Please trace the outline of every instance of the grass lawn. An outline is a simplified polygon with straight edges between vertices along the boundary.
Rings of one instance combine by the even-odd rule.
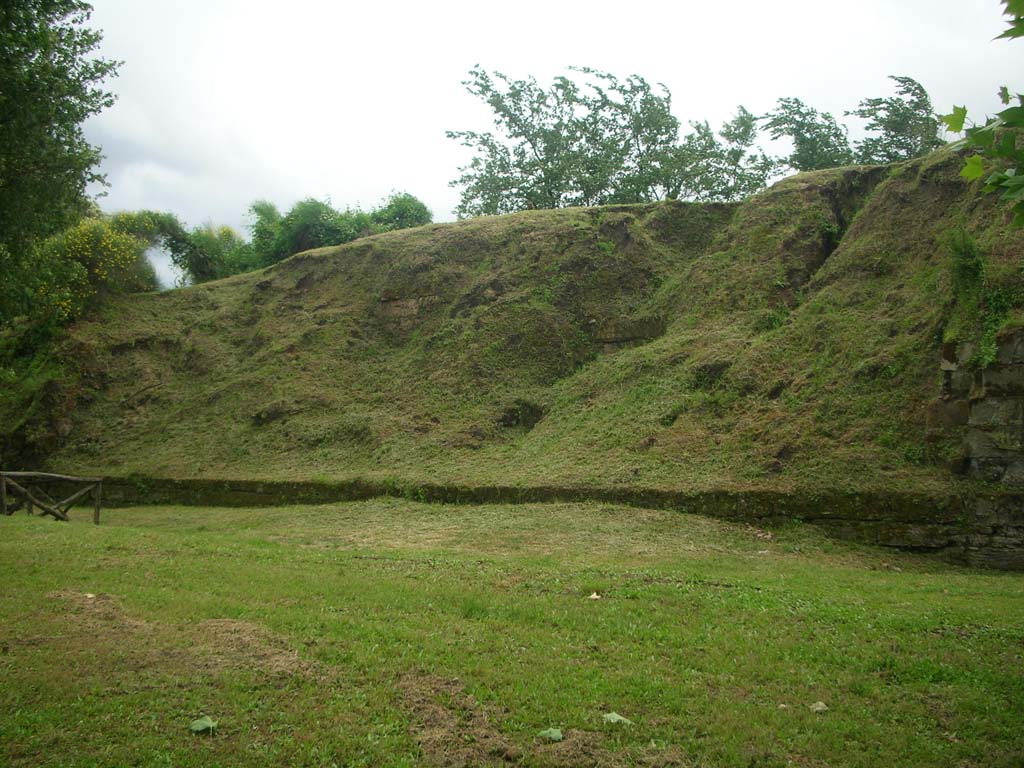
[[[457,765],[910,766],[1021,766],[1024,757],[1024,576],[961,569],[930,559],[835,542],[800,524],[764,530],[674,513],[594,504],[444,506],[381,498],[370,502],[267,509],[138,508],[109,510],[97,529],[82,510],[70,525],[19,515],[0,521],[0,764],[15,766]],[[188,724],[204,714],[219,722],[214,735],[192,736]],[[544,741],[539,731],[560,728],[563,741]],[[604,722],[615,711],[633,724]]]

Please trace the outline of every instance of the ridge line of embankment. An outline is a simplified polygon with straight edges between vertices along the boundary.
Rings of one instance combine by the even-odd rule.
[[[957,562],[1024,571],[1024,494],[1007,491],[958,493],[891,491],[826,491],[817,493],[763,490],[670,491],[657,489],[554,486],[473,486],[357,480],[335,482],[181,479],[129,476],[104,479],[104,501],[110,505],[167,504],[215,506],[278,506],[292,504],[321,504],[393,496],[429,503],[487,504],[491,503],[597,502],[673,510],[738,521],[801,520],[819,525],[832,535],[880,546],[936,552]]]

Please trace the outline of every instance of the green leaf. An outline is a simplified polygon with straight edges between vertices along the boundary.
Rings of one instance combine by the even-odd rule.
[[[1007,175],[1001,171],[996,171],[987,178],[983,187],[982,191],[986,193],[991,193],[999,191]]]
[[[632,721],[614,712],[603,715],[603,720],[607,723],[614,724],[633,725]]]
[[[985,171],[983,159],[980,155],[973,155],[967,159],[960,174],[963,178],[969,181],[973,181],[979,179],[984,175]]]
[[[969,143],[973,145],[987,149],[991,147],[995,141],[996,135],[994,122],[984,127],[968,131]]]
[[[1004,15],[1017,16],[1024,16],[1024,0],[1002,0],[1002,4],[1004,5]]]
[[[1014,106],[1002,111],[998,113],[998,117],[1002,119],[1005,124],[1011,127],[1024,127],[1024,107],[1020,106]]]
[[[1007,173],[999,187],[1004,190],[1002,197],[1003,200],[1014,202],[1024,200],[1024,176],[1011,175]]]
[[[995,38],[996,39],[1012,39],[1024,37],[1024,18],[1016,19],[1009,24],[1009,28]]]
[[[1012,132],[1003,132],[999,139],[998,144],[989,151],[989,156],[1011,158],[1015,157],[1017,153],[1016,146],[1016,135]]]
[[[548,728],[538,733],[538,737],[553,742],[559,742],[563,740],[563,735],[561,730],[557,728]]]
[[[999,91],[998,95],[1001,101],[1004,105],[1008,105],[1011,99],[1011,95],[1007,86],[1002,86]]]
[[[213,733],[216,729],[218,724],[217,721],[212,720],[209,716],[203,715],[205,716],[192,721],[190,725],[190,730],[195,734]]]
[[[948,130],[954,133],[959,133],[963,130],[967,115],[967,110],[965,106],[954,106],[952,113],[940,116],[941,121],[947,126]]]
[[[1006,192],[1001,197],[1004,201],[1017,203],[1023,201],[1024,201],[1024,187],[1020,187]]]

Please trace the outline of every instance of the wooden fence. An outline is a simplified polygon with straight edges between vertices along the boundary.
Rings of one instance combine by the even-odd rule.
[[[51,516],[58,520],[67,521],[70,509],[78,502],[90,495],[93,503],[93,523],[99,525],[102,493],[102,478],[87,478],[39,472],[14,472],[0,471],[0,514],[8,516],[24,506],[29,514],[33,514],[38,506],[41,514]],[[58,500],[44,486],[60,483],[65,489],[69,486],[81,486],[65,498]]]

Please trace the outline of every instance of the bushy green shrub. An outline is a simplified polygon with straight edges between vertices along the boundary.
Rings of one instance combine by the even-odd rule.
[[[382,206],[371,212],[370,216],[373,223],[378,231],[387,231],[422,226],[432,222],[432,213],[422,201],[407,192],[399,193],[395,192],[387,199]]]

